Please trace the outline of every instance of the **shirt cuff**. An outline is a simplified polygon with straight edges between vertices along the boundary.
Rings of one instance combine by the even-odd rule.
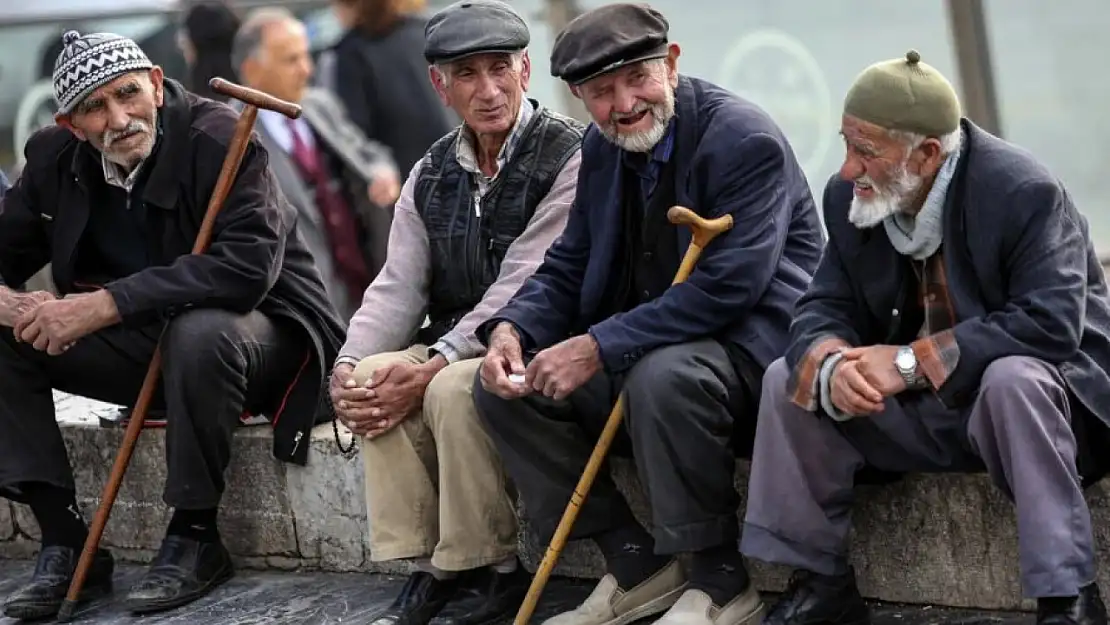
[[[821,365],[830,354],[841,351],[850,347],[847,342],[834,335],[822,335],[813,341],[792,372],[787,387],[787,392],[791,402],[807,411],[816,411],[820,406],[820,381],[819,376]]]
[[[927,380],[934,390],[939,390],[956,368],[959,362],[960,352],[953,330],[946,330],[914,341],[911,346],[920,368]]]
[[[361,360],[351,356],[339,356],[336,360],[333,366],[333,370],[337,366],[341,364],[350,364],[353,366],[357,366]]]
[[[460,354],[451,345],[441,340],[433,344],[429,349],[429,358],[437,353],[445,358],[448,364],[451,364],[460,360]]]
[[[831,379],[834,371],[837,365],[843,358],[843,352],[836,352],[829,356],[823,363],[819,371],[819,381],[820,405],[829,417],[839,422],[850,420],[854,415],[846,413],[838,409],[833,403],[831,399]]]

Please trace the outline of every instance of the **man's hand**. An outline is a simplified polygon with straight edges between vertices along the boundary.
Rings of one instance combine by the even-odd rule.
[[[525,384],[532,389],[554,400],[562,400],[584,384],[601,369],[599,347],[592,335],[584,334],[563,341],[540,352],[527,366]]]
[[[900,347],[888,345],[875,345],[850,349],[843,352],[844,360],[856,361],[858,369],[872,388],[881,393],[884,398],[896,395],[906,390],[906,384],[894,364],[896,354]]]
[[[353,378],[354,366],[348,363],[342,363],[334,367],[329,385],[330,396],[338,419],[342,422],[356,434],[364,434],[366,427],[361,431],[357,431],[359,424],[363,421],[368,421],[370,417],[369,390],[363,386],[359,386]]]
[[[520,338],[512,324],[507,322],[501,322],[491,334],[487,351],[480,368],[480,379],[484,389],[504,399],[516,399],[527,395],[532,389],[525,384],[511,381],[509,375],[524,376],[526,371],[523,359]]]
[[[398,198],[400,194],[401,186],[399,177],[396,171],[391,169],[383,169],[375,175],[367,190],[368,196],[371,202],[381,207],[387,207],[392,205]]]
[[[17,292],[0,286],[0,326],[14,327],[19,319],[44,302],[57,299],[52,293],[45,291],[37,291],[26,293]]]
[[[446,366],[447,362],[442,356],[437,356],[425,364],[396,363],[387,365],[375,370],[367,384],[369,399],[369,418],[365,422],[365,435],[372,440],[390,431],[407,418],[413,415],[422,408],[424,395],[428,385],[439,370]]]
[[[830,382],[830,401],[840,411],[853,416],[863,416],[879,413],[883,408],[883,395],[870,384],[860,370],[860,361],[843,359],[835,367]]]
[[[99,290],[89,294],[74,294],[61,299],[52,299],[41,303],[18,318],[13,329],[16,339],[32,344],[34,348],[52,355],[60,355],[78,340],[103,328],[119,322],[120,318],[114,299],[107,290]]]

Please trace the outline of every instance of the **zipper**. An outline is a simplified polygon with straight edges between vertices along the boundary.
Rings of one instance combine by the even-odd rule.
[[[294,445],[292,450],[291,455],[295,455],[298,449],[300,443],[303,437],[303,432],[299,431],[294,435]]]
[[[482,197],[480,189],[476,188],[472,194],[474,212],[476,224],[468,220],[468,235],[472,233],[477,239],[473,244],[469,246],[472,251],[470,258],[470,268],[467,272],[468,284],[468,291],[472,294],[476,290],[480,279],[481,262],[482,210]]]

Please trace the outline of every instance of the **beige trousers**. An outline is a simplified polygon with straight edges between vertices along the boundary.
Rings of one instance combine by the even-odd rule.
[[[364,439],[361,446],[368,512],[371,558],[375,561],[428,557],[435,568],[447,571],[467,570],[500,562],[517,553],[517,519],[499,457],[474,408],[471,390],[481,359],[470,359],[448,365],[435,376],[425,391],[422,413],[408,418],[390,432],[373,440]],[[407,350],[373,355],[362,361],[372,369],[397,361],[419,364],[427,361],[427,346],[417,345]]]

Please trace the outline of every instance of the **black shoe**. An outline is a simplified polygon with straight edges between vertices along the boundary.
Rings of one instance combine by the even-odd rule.
[[[431,622],[435,625],[478,625],[498,623],[503,619],[514,616],[522,603],[530,584],[530,577],[519,562],[516,569],[509,573],[500,573],[489,567],[485,567],[468,573],[460,582],[460,586],[455,597],[441,613]]]
[[[202,542],[179,536],[169,535],[164,540],[158,553],[147,572],[130,591],[125,601],[127,609],[133,614],[144,614],[172,609],[189,603],[207,594],[232,577],[234,573],[230,555],[221,542]]]
[[[800,570],[794,572],[786,589],[764,618],[763,625],[796,625],[820,623],[834,625],[867,625],[870,621],[870,611],[858,590],[853,572],[838,576],[825,576]]]
[[[1079,596],[1075,598],[1061,598],[1039,599],[1038,604],[1037,621],[1038,625],[1106,625],[1108,620],[1105,606],[1101,598],[1097,584],[1093,583],[1085,587],[1081,588]]]
[[[31,581],[11,595],[5,603],[4,610],[5,615],[12,618],[26,620],[46,618],[55,616],[63,603],[82,552],[71,547],[47,546],[40,551]],[[114,569],[114,561],[110,553],[102,549],[97,552],[86,578],[78,602],[86,602],[111,594]]]
[[[439,580],[429,572],[417,571],[410,576],[391,606],[372,620],[370,625],[426,625],[455,597],[459,582],[458,578]]]

